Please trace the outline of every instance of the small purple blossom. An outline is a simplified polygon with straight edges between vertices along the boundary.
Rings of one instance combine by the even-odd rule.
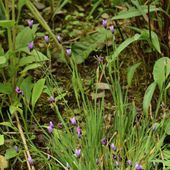
[[[28,19],[27,22],[28,26],[32,29],[33,23],[34,21],[30,19]]]
[[[137,170],[142,170],[142,168],[136,161],[135,168]]]
[[[70,166],[68,162],[67,161],[66,166],[67,170],[71,169],[70,168]]]
[[[76,149],[75,152],[76,157],[79,158],[80,158],[81,154],[81,149]]]
[[[102,138],[101,141],[102,146],[103,145],[107,145],[107,139],[106,138]]]
[[[106,28],[107,26],[107,19],[103,19],[102,22],[103,27]]]
[[[46,35],[44,36],[44,40],[48,45],[49,39],[48,35]]]
[[[49,127],[50,125],[53,129],[54,125],[52,121],[51,121],[50,120]]]
[[[23,95],[23,91],[17,86],[15,90],[17,94],[19,94]]]
[[[76,125],[77,123],[76,119],[77,118],[74,117],[70,118],[70,122],[72,125]]]
[[[15,145],[14,148],[17,153],[19,152],[19,150],[18,146]]]
[[[115,145],[114,144],[113,142],[111,145],[111,149],[114,151],[118,150],[117,149]]]
[[[31,156],[29,156],[28,159],[29,164],[32,166],[34,162]]]
[[[97,61],[98,64],[101,64],[103,62],[104,58],[101,56],[96,55],[95,57]]]
[[[132,166],[132,161],[130,160],[128,160],[128,164],[131,168]]]
[[[66,55],[70,57],[72,52],[71,49],[72,48],[67,48],[66,51]]]
[[[31,52],[33,50],[34,46],[34,42],[32,41],[28,43],[28,48]]]
[[[59,36],[58,34],[57,39],[60,44],[62,41],[62,39],[60,35]]]
[[[52,133],[53,131],[54,126],[52,122],[53,121],[50,121],[49,126],[47,128],[49,133]]]
[[[51,97],[47,100],[51,103],[54,103],[55,102],[55,98],[53,96],[49,96]]]
[[[114,31],[114,26],[112,25],[108,28],[110,28],[110,30],[112,33],[113,34],[115,30]]]
[[[82,131],[80,127],[77,127],[76,130],[77,134],[80,139],[82,132]]]
[[[117,160],[115,163],[115,167],[118,168],[119,168],[119,162]]]

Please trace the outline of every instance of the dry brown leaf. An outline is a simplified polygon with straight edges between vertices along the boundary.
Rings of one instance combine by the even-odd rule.
[[[105,90],[109,90],[110,89],[110,85],[106,83],[96,83],[96,88],[98,89]]]
[[[5,158],[4,156],[0,155],[0,170],[3,170],[8,167],[8,162]]]

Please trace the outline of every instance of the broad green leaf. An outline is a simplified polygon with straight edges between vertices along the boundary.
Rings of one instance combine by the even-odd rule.
[[[143,14],[147,14],[148,12],[148,7],[147,5],[143,5],[142,7],[141,5],[141,11],[138,9],[134,7],[130,7],[128,10],[119,12],[117,15],[112,18],[113,20],[122,19],[127,19],[143,15]],[[150,5],[150,12],[158,11],[159,9],[152,5]]]
[[[34,62],[40,62],[49,60],[44,54],[38,51],[34,50],[33,50],[30,56],[28,56],[21,58],[19,62],[19,66],[23,66]]]
[[[0,93],[4,94],[8,94],[12,93],[12,90],[11,83],[0,83]]]
[[[140,39],[142,40],[146,40],[152,44],[156,51],[159,51],[157,52],[161,53],[159,40],[157,34],[154,32],[153,31],[149,32],[149,30],[143,30],[141,31],[141,35]],[[150,40],[150,33],[151,35],[151,43]]]
[[[159,59],[155,62],[155,64],[153,70],[153,74],[154,80],[158,85],[160,90],[161,90],[164,83],[168,76],[169,76],[170,72],[170,59],[167,57],[163,57]]]
[[[17,152],[16,152],[15,148],[9,148],[11,149],[7,149],[5,154],[5,158],[8,160],[17,156]]]
[[[32,107],[34,108],[36,103],[38,100],[43,90],[45,82],[45,79],[42,79],[38,80],[35,84],[33,88],[32,95]]]
[[[72,48],[72,53],[73,53],[72,57],[73,57],[75,62],[78,64],[84,62],[85,58],[86,60],[87,58],[91,52],[97,49],[99,49],[103,47],[108,41],[112,41],[113,39],[112,34],[110,30],[107,30],[103,28],[99,28],[96,32],[92,34],[82,38],[78,41],[73,44],[71,48]]]
[[[42,64],[34,63],[32,64],[31,64],[25,67],[24,70],[22,70],[21,74],[23,74],[28,71],[34,69],[35,69],[42,66]]]
[[[31,93],[33,86],[32,80],[31,76],[28,77],[26,77],[22,82],[20,86],[20,88],[23,90],[24,94],[25,99],[26,98],[28,104],[30,102],[31,98]]]
[[[143,110],[146,115],[148,112],[149,107],[151,103],[152,97],[156,87],[156,83],[154,82],[150,84],[147,89],[144,95],[143,104]]]
[[[0,65],[3,65],[7,63],[7,60],[5,56],[0,56]]]
[[[17,51],[21,50],[25,47],[27,47],[29,42],[33,41],[35,34],[38,28],[38,24],[34,24],[33,28],[31,29],[28,27],[23,28],[18,34],[16,37],[16,49]]]
[[[110,56],[112,57],[108,59],[109,64],[110,63],[116,60],[119,54],[128,46],[132,43],[138,40],[139,40],[140,36],[140,34],[135,34],[134,36],[127,39],[116,48],[112,56]]]
[[[15,25],[15,21],[13,20],[0,20],[0,26],[6,28],[13,27]]]
[[[136,64],[135,64],[128,69],[127,78],[128,86],[130,87],[131,86],[133,77],[136,70],[140,65],[142,63],[138,63]]]
[[[0,135],[0,145],[3,145],[4,143],[4,135]]]

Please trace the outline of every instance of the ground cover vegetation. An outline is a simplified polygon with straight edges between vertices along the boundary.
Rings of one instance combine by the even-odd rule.
[[[8,169],[13,170],[33,170],[37,169],[48,170],[116,170],[170,170],[170,164],[170,47],[170,1],[165,0],[68,0],[0,0],[0,132],[0,170]]]

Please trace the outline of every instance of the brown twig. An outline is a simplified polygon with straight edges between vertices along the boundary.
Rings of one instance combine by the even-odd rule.
[[[31,167],[29,163],[28,158],[31,157],[28,147],[26,141],[22,128],[20,122],[17,112],[16,111],[15,116],[16,120],[18,129],[23,143],[25,151],[25,157],[27,162],[28,170],[35,170],[35,167],[33,166]]]

